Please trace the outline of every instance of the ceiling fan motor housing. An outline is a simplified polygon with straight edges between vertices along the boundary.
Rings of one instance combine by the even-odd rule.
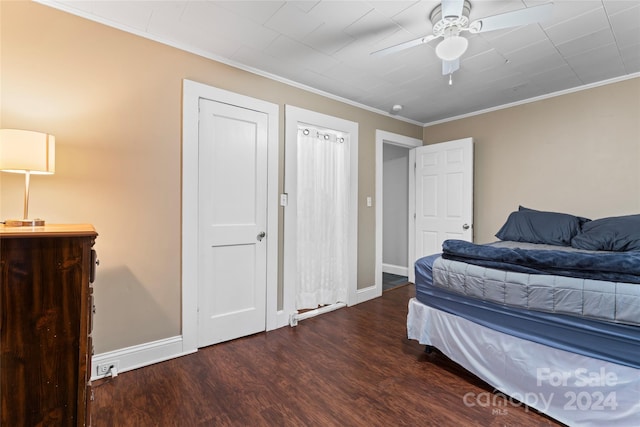
[[[469,16],[471,8],[471,3],[467,0],[465,0],[463,6],[461,16],[442,16],[442,5],[440,4],[433,9],[430,15],[430,20],[433,26],[433,35],[438,37],[446,35],[448,29],[453,27],[457,28],[456,34],[459,33],[460,29],[465,28],[469,23]]]

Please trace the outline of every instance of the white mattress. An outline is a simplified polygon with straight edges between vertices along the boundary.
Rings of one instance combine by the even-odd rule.
[[[469,391],[460,397],[461,411],[466,406],[481,406],[498,418],[511,407],[528,405],[570,426],[639,426],[640,422],[640,370],[564,351],[502,333],[457,316],[426,306],[414,298],[409,301],[409,309],[407,322],[408,338],[437,348],[448,357],[485,381],[501,393],[509,397],[506,404],[486,394]]]
[[[595,319],[634,325],[640,325],[640,285],[634,284],[549,275],[531,274],[498,270],[446,259],[438,258],[433,264],[433,285],[464,295],[506,305],[533,310],[582,316]]]

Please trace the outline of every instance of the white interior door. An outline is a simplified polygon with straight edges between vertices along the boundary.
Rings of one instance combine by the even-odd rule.
[[[198,297],[198,348],[265,330],[266,298],[266,241],[265,236],[267,213],[267,114],[211,100],[201,99],[199,118],[199,194],[198,223],[199,237],[198,266],[199,270]]]
[[[419,258],[442,251],[442,243],[448,239],[473,240],[473,142],[472,137],[453,141],[419,147],[415,149],[415,250],[412,263]]]

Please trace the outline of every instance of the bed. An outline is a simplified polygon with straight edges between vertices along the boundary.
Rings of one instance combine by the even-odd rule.
[[[416,263],[416,296],[409,301],[408,337],[441,352],[494,387],[496,394],[506,396],[506,402],[468,392],[462,397],[462,404],[468,406],[484,406],[497,416],[510,405],[536,409],[567,425],[592,426],[640,426],[640,215],[605,218],[593,221],[570,215],[521,208],[511,215],[497,234],[501,241],[485,245],[453,240],[444,241],[443,252],[419,259]]]

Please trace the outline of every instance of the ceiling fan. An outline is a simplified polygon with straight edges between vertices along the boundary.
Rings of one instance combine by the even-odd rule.
[[[525,25],[543,21],[551,17],[553,2],[478,19],[471,22],[469,20],[469,14],[471,10],[471,4],[469,0],[442,0],[441,4],[435,7],[430,14],[429,18],[433,25],[432,34],[382,49],[371,53],[371,55],[385,55],[394,53],[438,39],[443,38],[436,47],[436,54],[443,62],[442,71],[443,75],[449,75],[451,85],[451,74],[460,68],[460,58],[465,52],[468,46],[468,39],[460,35],[466,31],[473,34]]]

